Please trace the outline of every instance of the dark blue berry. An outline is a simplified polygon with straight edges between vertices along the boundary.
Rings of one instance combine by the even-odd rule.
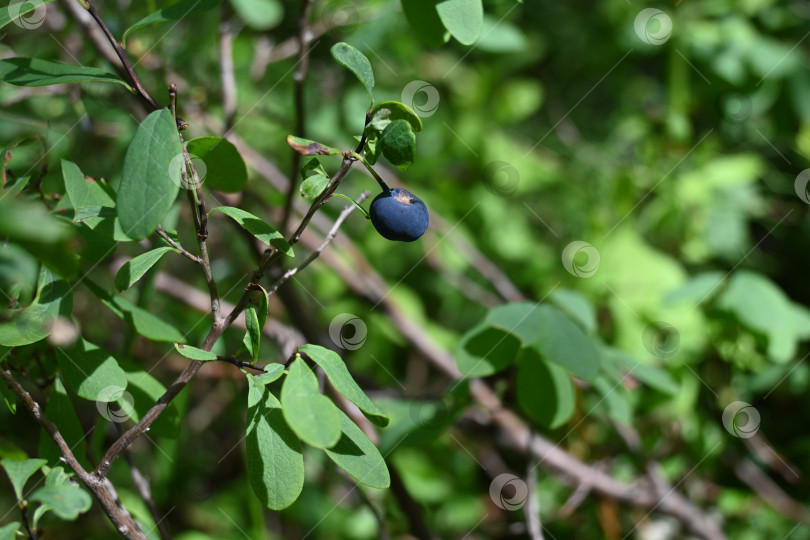
[[[395,188],[381,192],[371,203],[369,213],[372,223],[377,231],[385,238],[390,240],[410,242],[418,239],[423,235],[428,226],[429,220],[428,211],[423,201],[406,190],[399,188]]]

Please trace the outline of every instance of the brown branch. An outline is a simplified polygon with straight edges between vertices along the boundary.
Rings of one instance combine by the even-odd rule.
[[[156,230],[157,234],[163,238],[169,244],[183,255],[188,258],[192,261],[198,264],[202,264],[202,260],[198,257],[189,252],[178,243],[171,238],[160,226]]]
[[[86,471],[78,461],[56,426],[45,414],[41,407],[31,396],[16,380],[10,370],[3,368],[0,372],[0,376],[14,393],[18,396],[27,410],[51,437],[59,449],[62,455],[62,459],[93,494],[115,526],[116,530],[125,537],[131,540],[148,540],[146,536],[127,511],[118,501],[116,496],[109,490],[109,484],[96,476]]]
[[[309,63],[309,45],[312,39],[312,32],[309,27],[309,23],[312,0],[301,0],[301,13],[298,23],[298,41],[299,47],[297,67],[293,77],[294,83],[294,95],[296,118],[296,137],[306,137],[306,130],[304,92]],[[293,150],[293,156],[291,168],[290,180],[286,196],[284,210],[280,228],[281,231],[286,231],[292,213],[293,203],[296,198],[297,179],[301,162],[301,155]]]
[[[121,44],[115,38],[90,0],[80,0],[84,7],[90,14],[102,30],[110,43],[113,47],[125,70],[137,94],[151,107],[155,110],[159,110],[161,108],[148,92],[143,85],[135,72],[126,52]]]
[[[738,478],[751,488],[765,502],[781,514],[795,522],[810,525],[810,509],[791,498],[787,493],[752,461],[748,459],[743,459],[735,464],[734,471]]]

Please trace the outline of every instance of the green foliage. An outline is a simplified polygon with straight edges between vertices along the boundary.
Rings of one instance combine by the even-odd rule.
[[[229,141],[220,137],[198,137],[187,142],[187,148],[189,152],[203,160],[205,168],[205,176],[201,179],[209,188],[231,193],[243,191],[247,182],[247,172],[245,164],[234,145]]]
[[[109,392],[111,388],[123,390],[127,385],[126,373],[121,369],[116,359],[95,345],[82,339],[77,345],[69,350],[60,349],[57,354],[60,369],[65,379],[66,386],[82,398],[93,401],[104,402],[113,401],[119,397],[117,393]]]
[[[251,213],[235,207],[222,206],[214,209],[210,212],[220,212],[230,217],[246,230],[260,241],[269,246],[273,246],[289,256],[294,256],[293,249],[281,233],[265,222]]]
[[[369,97],[372,106],[374,102],[373,90],[375,83],[373,71],[370,62],[362,53],[352,46],[343,42],[341,42],[334,45],[331,49],[332,56],[341,64],[354,74],[364,87]]]
[[[27,58],[18,57],[0,60],[0,80],[14,85],[35,87],[85,81],[104,82],[113,82],[129,86],[116,75],[100,69],[84,66],[77,66],[60,63],[37,58]]]
[[[341,436],[340,424],[338,410],[333,402],[320,393],[317,379],[304,360],[298,357],[291,365],[281,393],[281,402],[285,420],[300,439],[310,445],[320,448],[326,448],[334,446]]]
[[[48,3],[54,0],[36,0],[17,4],[11,3],[8,6],[0,8],[0,29],[17,18],[23,17],[27,14]]]
[[[217,355],[215,353],[191,346],[178,343],[174,344],[176,350],[183,356],[192,360],[201,361],[212,361],[217,359]]]
[[[130,287],[143,277],[143,275],[159,261],[163,255],[170,251],[177,251],[173,248],[169,247],[160,247],[142,254],[126,262],[117,273],[115,279],[115,284],[119,292]]]

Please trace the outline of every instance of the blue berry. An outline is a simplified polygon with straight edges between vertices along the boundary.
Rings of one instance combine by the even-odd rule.
[[[369,213],[372,223],[377,231],[385,238],[390,240],[410,242],[416,240],[422,236],[428,227],[429,219],[428,211],[423,201],[406,190],[399,188],[395,188],[381,192],[371,203]]]

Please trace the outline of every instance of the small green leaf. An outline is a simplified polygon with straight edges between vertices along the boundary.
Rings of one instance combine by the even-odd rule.
[[[370,115],[371,119],[367,128],[382,132],[392,121],[399,119],[407,120],[414,132],[418,132],[422,130],[423,125],[419,116],[409,107],[403,103],[394,101],[386,101],[377,104],[372,111]]]
[[[409,122],[404,119],[398,119],[391,122],[383,131],[378,144],[382,145],[382,153],[391,164],[402,170],[405,169],[412,164],[414,159],[416,138]]]
[[[259,240],[267,245],[275,247],[286,254],[290,256],[294,255],[292,248],[281,233],[254,215],[238,208],[226,206],[214,208],[211,212],[219,211],[230,217]]]
[[[183,356],[190,359],[198,361],[212,361],[217,360],[217,355],[213,352],[204,350],[193,346],[176,343],[174,345],[176,350]]]
[[[246,437],[247,471],[251,486],[261,502],[271,509],[278,510],[288,507],[297,499],[302,490],[304,482],[304,462],[299,440],[285,421],[281,404],[265,386],[257,383],[256,377],[246,374],[249,386]]]
[[[39,469],[46,464],[46,460],[39,459],[16,460],[8,458],[0,460],[0,464],[5,470],[12,484],[17,500],[23,500],[23,491],[26,481]]]
[[[75,346],[68,350],[58,348],[57,353],[58,364],[68,387],[75,392],[78,396],[88,400],[106,402],[112,401],[118,397],[109,392],[109,388],[125,389],[127,385],[126,373],[119,366],[117,360],[108,353],[82,338]]]
[[[165,342],[184,342],[186,337],[174,327],[150,312],[132,303],[120,296],[114,296],[103,289],[86,277],[82,282],[87,287],[114,313],[135,329],[137,333],[151,340]]]
[[[120,223],[126,235],[136,240],[151,235],[171,208],[181,185],[180,168],[184,162],[182,158],[183,148],[179,140],[176,125],[171,113],[164,108],[148,115],[140,124],[125,156],[121,181],[117,198],[117,205]]]
[[[537,351],[531,348],[527,348],[522,351],[519,368],[515,378],[517,386],[517,399],[524,411],[543,427],[554,429],[566,423],[571,417],[575,409],[576,395],[573,382],[569,374],[562,367],[544,360]]]
[[[579,378],[591,381],[598,373],[601,356],[593,341],[569,318],[558,309],[545,304],[538,307],[538,312],[541,317],[541,323],[537,333],[537,339],[533,345],[545,359],[554,362],[570,371]]]
[[[35,27],[33,25],[44,19],[46,7],[43,5],[54,0],[29,0],[25,2],[18,2],[10,1],[8,6],[0,7],[0,29],[15,19],[26,29],[30,29]],[[33,11],[36,11],[33,15],[26,17],[24,16]]]
[[[288,134],[287,141],[292,149],[301,154],[306,156],[325,155],[342,155],[342,152],[338,149],[324,145],[315,141],[294,136]]]
[[[283,374],[285,369],[283,364],[269,364],[264,367],[265,372],[254,377],[254,384],[263,386],[278,380]]]
[[[30,500],[35,501],[39,501],[49,506],[52,511],[63,520],[74,520],[81,513],[88,511],[92,504],[92,498],[86,491],[75,485],[53,485],[40,488],[31,495]]]
[[[0,526],[0,540],[15,540],[18,538],[17,533],[19,531],[21,524],[20,522],[11,522],[5,525]]]
[[[442,0],[435,5],[438,15],[444,26],[454,38],[464,45],[471,45],[475,43],[481,33],[483,22],[483,11],[482,0]]]
[[[312,175],[305,179],[300,186],[301,195],[307,199],[314,199],[321,194],[329,183],[329,178],[323,175]]]
[[[299,347],[299,351],[310,358],[323,369],[335,389],[347,399],[356,405],[372,422],[381,427],[388,426],[389,418],[362,390],[353,379],[341,357],[336,352],[317,345],[308,344]]]
[[[319,387],[317,378],[302,358],[298,357],[291,365],[281,390],[281,401],[285,420],[301,440],[312,446],[320,448],[326,448],[334,446],[338,441],[341,434],[339,417],[337,407],[326,397],[319,392]]]
[[[56,277],[46,266],[41,266],[38,279],[37,293],[31,304],[24,309],[12,312],[12,322],[0,323],[0,345],[12,347],[25,345],[37,342],[48,337],[51,333],[54,321],[59,315],[67,316],[71,313],[73,305],[71,293],[72,289],[69,283]]]
[[[120,40],[124,45],[128,36],[131,32],[147,25],[174,20],[179,20],[189,16],[209,10],[220,4],[223,0],[181,0],[157,11],[150,14],[137,22],[126,30]]]
[[[251,301],[245,310],[245,318],[247,330],[243,342],[246,349],[251,355],[254,361],[258,359],[261,337],[261,333],[266,321],[268,310],[268,299],[266,291],[259,286],[258,290],[252,291]]]
[[[12,85],[33,87],[84,81],[93,81],[118,83],[128,88],[127,84],[116,75],[97,68],[65,64],[37,58],[12,57],[0,61],[0,79]]]
[[[331,55],[342,65],[354,73],[365,88],[373,105],[374,100],[373,93],[373,88],[375,84],[373,72],[371,65],[367,57],[354,47],[344,42],[340,42],[331,47]]]
[[[450,35],[439,16],[436,6],[436,0],[401,0],[403,11],[410,26],[413,31],[419,39],[428,45],[434,47],[440,47],[449,40]]]
[[[326,454],[340,467],[361,484],[380,489],[388,488],[390,484],[390,478],[387,466],[380,452],[357,425],[342,411],[338,410],[342,434],[337,444],[329,449],[325,449]]]
[[[558,288],[551,293],[550,299],[577,322],[582,327],[584,331],[590,334],[594,334],[598,330],[596,311],[592,303],[583,295],[577,291],[569,289],[562,289]]]
[[[230,193],[242,191],[245,187],[248,179],[246,166],[236,147],[229,141],[221,137],[206,136],[193,139],[187,142],[187,149],[189,153],[201,159],[205,166],[204,176],[201,180],[208,188]],[[204,173],[197,167],[198,174]]]
[[[301,166],[301,178],[305,179],[313,175],[319,175],[328,176],[319,159],[319,158],[313,156],[309,156],[302,159]]]
[[[158,262],[163,255],[170,251],[177,251],[173,248],[169,247],[158,247],[127,261],[119,270],[115,278],[115,284],[118,290],[122,291],[130,287],[135,283],[154,265]]]

